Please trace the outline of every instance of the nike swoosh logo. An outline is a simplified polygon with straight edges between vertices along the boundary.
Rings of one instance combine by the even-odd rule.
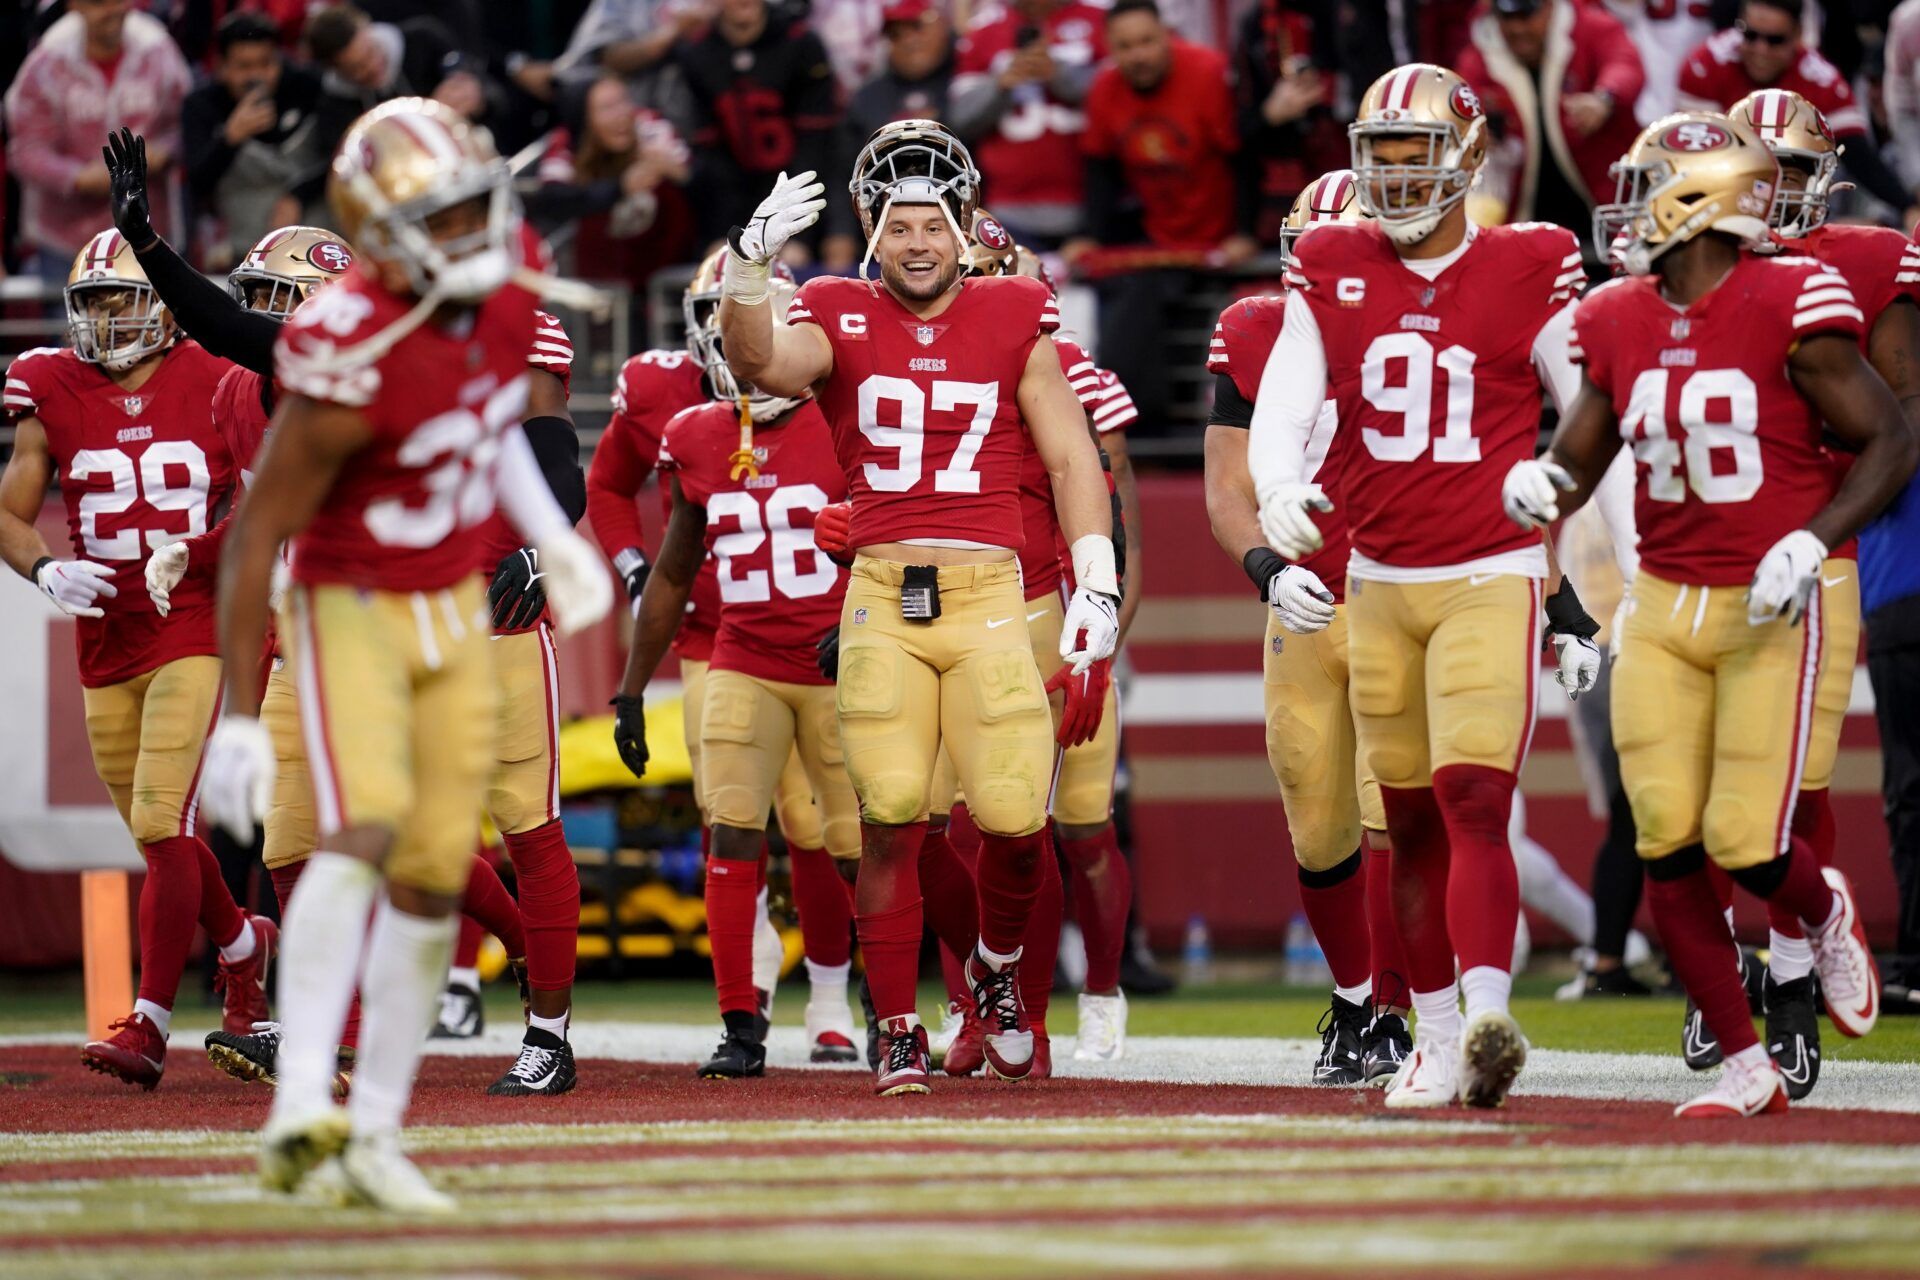
[[[988,620],[985,625],[989,629],[995,629],[1011,622],[1015,619],[1009,618],[995,620]]]
[[[1776,1057],[1776,1065],[1782,1076],[1792,1083],[1799,1084],[1808,1082],[1811,1077],[1812,1065],[1805,1046],[1804,1037],[1796,1035],[1794,1039],[1795,1056],[1791,1067],[1782,1059]]]
[[[1707,1040],[1703,1033],[1704,1029],[1703,1019],[1697,1014],[1687,1019],[1685,1026],[1685,1040],[1687,1052],[1692,1055],[1708,1051],[1713,1047],[1713,1043]]]
[[[1470,586],[1476,586],[1492,581],[1500,575],[1496,574],[1477,574],[1470,575],[1468,580]]]
[[[537,1091],[542,1090],[555,1079],[558,1073],[557,1066],[540,1080],[530,1083],[529,1088]]]
[[[1841,584],[1848,580],[1848,575],[1838,575],[1840,576],[1829,578],[1823,578],[1823,582],[1826,587],[1831,588]]]
[[[1032,613],[1026,615],[1026,620],[1031,622],[1047,615],[1051,609],[1042,609],[1042,610]]]

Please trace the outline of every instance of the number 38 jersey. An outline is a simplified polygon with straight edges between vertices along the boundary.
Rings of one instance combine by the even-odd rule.
[[[1024,277],[967,278],[946,311],[928,320],[916,317],[883,288],[854,279],[819,277],[801,287],[786,321],[820,326],[832,347],[834,366],[819,396],[852,497],[851,545],[930,539],[1019,550],[1024,543],[1019,484],[1023,456],[1031,448],[1016,393],[1034,342],[1060,326],[1052,294],[1042,282]]]
[[[144,564],[155,548],[206,532],[213,520],[208,511],[230,499],[238,469],[212,420],[211,405],[222,377],[232,366],[184,339],[168,349],[155,373],[136,391],[125,391],[102,370],[65,349],[40,348],[21,354],[6,371],[4,403],[8,418],[36,418],[42,423],[66,507],[73,554],[111,568],[117,596],[100,600],[104,618],[76,618],[80,676],[87,688],[116,684],[182,657],[216,654],[211,575],[189,575],[173,593],[170,617],[160,618],[145,589]]]
[[[275,348],[275,378],[286,391],[361,411],[374,430],[370,443],[343,464],[321,509],[295,543],[292,574],[299,583],[341,583],[392,592],[448,589],[475,571],[476,532],[494,513],[502,432],[519,426],[527,398],[526,368],[537,325],[534,295],[514,284],[502,288],[453,328],[429,321],[410,331],[384,355],[339,367],[337,354],[382,332],[413,306],[358,272],[306,301],[288,320]]]
[[[1821,333],[1859,340],[1864,318],[1843,278],[1809,257],[1743,257],[1722,283],[1682,312],[1662,298],[1657,277],[1619,278],[1583,298],[1575,314],[1574,356],[1585,364],[1589,381],[1609,395],[1623,440],[1637,460],[1636,516],[1641,563],[1649,572],[1673,582],[1713,586],[1747,585],[1761,557],[1781,537],[1804,524],[1830,500],[1835,480],[1821,452],[1818,416],[1797,393],[1785,363],[1798,342]]]
[[[658,469],[675,478],[688,501],[705,508],[708,564],[716,570],[720,603],[711,666],[770,681],[810,685],[828,684],[815,664],[815,642],[838,623],[847,580],[843,570],[814,546],[812,527],[820,509],[846,498],[847,484],[834,452],[832,434],[815,401],[809,399],[774,423],[755,427],[752,446],[757,474],[736,473],[734,457],[741,439],[736,406],[717,400],[681,411],[668,422],[660,446]]]
[[[1339,435],[1353,437],[1338,453],[1338,482],[1356,556],[1392,568],[1416,570],[1461,565],[1540,546],[1540,536],[1505,519],[1499,497],[1503,478],[1512,464],[1533,456],[1541,414],[1542,385],[1533,350],[1542,330],[1585,284],[1578,242],[1567,229],[1537,223],[1478,229],[1451,263],[1431,280],[1407,267],[1377,224],[1328,224],[1299,239],[1287,284],[1305,299],[1322,338],[1328,376],[1327,397],[1336,403]]]

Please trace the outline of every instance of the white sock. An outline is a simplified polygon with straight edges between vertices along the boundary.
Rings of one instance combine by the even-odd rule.
[[[1011,953],[1003,955],[992,951],[983,943],[977,943],[977,953],[996,974],[1008,965],[1018,961],[1023,953],[1024,947],[1016,947]]]
[[[1788,938],[1776,931],[1770,931],[1770,947],[1769,972],[1776,983],[1785,983],[1807,976],[1813,969],[1813,955],[1810,941],[1806,938]]]
[[[143,1015],[150,1020],[163,1038],[169,1035],[170,1028],[171,1010],[150,1001],[138,998],[134,1007],[134,1012]]]
[[[1513,975],[1494,966],[1477,966],[1465,971],[1461,976],[1459,984],[1465,1000],[1466,1018],[1469,1022],[1480,1013],[1491,1011],[1506,1012],[1509,1007]]]
[[[1756,1070],[1770,1066],[1770,1060],[1765,1045],[1758,1043],[1727,1057],[1728,1064],[1738,1063],[1750,1070]]]
[[[1351,1004],[1360,1005],[1366,1005],[1370,1000],[1372,989],[1371,977],[1356,987],[1343,987],[1336,985],[1333,993],[1339,998]]]
[[[824,965],[807,958],[805,962],[811,989],[810,998],[825,1001],[837,998],[844,1002],[850,974],[850,962],[837,965]]]
[[[477,968],[467,967],[454,967],[449,970],[448,977],[448,985],[465,987],[477,992],[482,984]]]
[[[529,1026],[543,1030],[565,1041],[567,1037],[571,1009],[555,1017],[546,1017],[529,1012],[528,1019]]]
[[[1459,990],[1457,984],[1451,984],[1437,991],[1428,993],[1412,993],[1412,1004],[1416,1016],[1415,1027],[1418,1038],[1425,1042],[1453,1042],[1460,1038],[1462,1027],[1459,1009]]]
[[[355,1135],[397,1130],[401,1124],[424,1043],[437,1006],[457,928],[455,917],[426,918],[403,912],[384,898],[378,907],[367,946],[366,975],[362,993],[362,1030],[348,1106]]]
[[[249,958],[256,952],[256,931],[250,918],[243,918],[243,929],[230,945],[218,948],[221,961],[229,964],[238,963]]]
[[[380,877],[375,866],[343,854],[321,851],[311,856],[289,899],[280,936],[276,1007],[282,1020],[273,1111],[276,1115],[307,1116],[332,1106],[331,1088],[341,1033],[359,975],[359,962]]]

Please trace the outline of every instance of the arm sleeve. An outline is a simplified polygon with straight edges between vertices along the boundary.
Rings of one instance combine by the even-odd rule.
[[[498,474],[498,503],[507,520],[526,543],[537,547],[564,535],[572,526],[548,485],[527,431],[509,429],[503,435]]]
[[[1576,303],[1570,302],[1561,308],[1542,326],[1532,346],[1533,363],[1558,412],[1564,413],[1580,390],[1583,374],[1572,358],[1570,340]]]
[[[571,523],[576,524],[586,514],[587,502],[585,478],[580,465],[578,436],[573,424],[566,419],[554,416],[533,417],[525,421],[524,428],[537,462],[550,490]]]
[[[1256,493],[1263,496],[1284,484],[1300,482],[1304,478],[1307,443],[1326,397],[1326,356],[1318,323],[1306,298],[1297,290],[1288,296],[1282,329],[1266,363],[1250,422],[1248,462]]]
[[[186,334],[212,353],[270,378],[273,374],[273,349],[282,327],[282,320],[248,310],[223,289],[195,271],[164,239],[157,239],[153,246],[135,254],[156,291]]]
[[[643,532],[635,497],[654,468],[631,445],[636,432],[617,415],[601,437],[586,478],[586,506],[593,532],[610,558],[629,548],[644,546]]]
[[[1631,447],[1622,447],[1595,489],[1594,505],[1613,545],[1616,562],[1625,582],[1631,583],[1638,568],[1637,531],[1634,514],[1635,463]]]
[[[1207,425],[1233,427],[1247,429],[1251,427],[1254,406],[1248,402],[1231,376],[1226,373],[1215,374],[1215,394]]]

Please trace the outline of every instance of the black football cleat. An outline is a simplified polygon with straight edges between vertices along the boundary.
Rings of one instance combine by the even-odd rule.
[[[488,1087],[489,1096],[556,1096],[571,1091],[577,1083],[576,1064],[570,1044],[559,1036],[538,1027],[529,1027],[525,1033],[519,1056],[505,1075]]]
[[[1758,1017],[1762,1015],[1765,1007],[1764,992],[1765,981],[1768,975],[1767,965],[1762,961],[1756,948],[1741,945],[1739,952],[1742,980],[1751,1016]]]
[[[1317,1028],[1322,1034],[1322,1048],[1312,1070],[1312,1082],[1317,1085],[1344,1086],[1359,1084],[1363,1079],[1363,1038],[1367,1030],[1369,1015],[1367,1005],[1348,1002],[1336,994]]]
[[[764,1045],[770,1032],[771,1022],[771,1011],[774,995],[771,990],[755,988],[756,1003],[751,1033],[756,1042]]]
[[[258,1082],[274,1085],[277,1081],[277,1054],[280,1037],[279,1023],[263,1022],[251,1034],[237,1035],[223,1029],[207,1034],[204,1044],[210,1063],[229,1077],[249,1083]]]
[[[863,973],[859,987],[859,997],[866,1025],[866,1056],[870,1069],[878,1071],[881,1057],[881,1028],[867,978]]]
[[[710,1060],[698,1069],[697,1075],[703,1079],[737,1079],[764,1076],[766,1052],[764,1041],[756,1032],[757,1014],[745,1012],[728,1012],[722,1015],[726,1026],[724,1037]]]
[[[1638,979],[1623,966],[1603,971],[1588,970],[1584,975],[1583,999],[1604,996],[1627,997],[1633,998],[1650,997],[1655,993],[1650,987]]]
[[[1765,1036],[1768,1053],[1783,1079],[1790,1101],[1799,1101],[1811,1093],[1819,1079],[1821,1054],[1814,977],[1810,974],[1784,983],[1776,983],[1769,974],[1765,980]]]
[[[1700,1011],[1690,997],[1687,1002],[1683,1023],[1682,1052],[1685,1063],[1692,1071],[1707,1071],[1723,1062],[1723,1051],[1713,1032],[1708,1028]]]
[[[1405,1019],[1400,1015],[1384,1010],[1376,1015],[1362,1038],[1361,1072],[1364,1082],[1370,1086],[1384,1088],[1390,1085],[1408,1054],[1412,1051],[1412,1037]]]

